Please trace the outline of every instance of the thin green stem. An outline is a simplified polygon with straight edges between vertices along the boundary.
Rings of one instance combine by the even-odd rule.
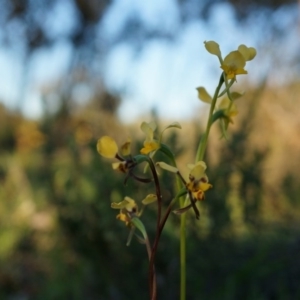
[[[184,213],[185,214],[181,214],[180,219],[180,300],[185,300],[186,298],[186,214]],[[176,189],[178,193],[181,189],[184,180],[180,173],[179,173],[177,177],[176,178]],[[179,198],[180,208],[183,208],[185,204],[185,200],[183,196]],[[174,158],[172,162],[174,166],[176,166],[176,162]]]
[[[186,300],[186,214],[182,214],[180,221],[180,279],[180,300]],[[196,162],[203,159],[205,151],[207,144],[208,137],[211,125],[212,125],[212,117],[218,96],[221,88],[224,82],[224,78],[222,73],[211,104],[210,110],[205,133],[200,139],[197,151],[196,158]],[[180,199],[180,208],[184,207],[185,203],[185,199]]]
[[[185,300],[186,298],[186,213],[185,213],[181,215],[180,222],[180,300]],[[184,207],[184,205],[185,201],[183,197],[181,197],[180,202],[180,208]]]
[[[234,80],[233,78],[229,84],[226,77],[224,81],[225,82],[226,90],[225,88],[224,93],[225,91],[228,97],[231,101],[232,102],[233,100],[231,96],[230,89],[230,88],[234,82]],[[226,76],[225,74],[224,77]]]
[[[185,300],[186,298],[186,214],[184,213],[185,214],[181,214],[180,219],[180,300]],[[176,177],[176,188],[178,193],[181,189],[182,185],[185,184],[184,178],[182,177],[180,173]],[[183,208],[185,204],[185,200],[183,196],[179,198],[180,208]],[[174,163],[176,167],[176,163],[174,159]]]
[[[151,299],[156,299],[157,295],[157,291],[156,276],[155,267],[153,264],[153,277],[152,281],[151,290],[152,296],[151,294]],[[150,243],[148,237],[145,240],[146,247],[149,261],[150,263],[152,255]]]
[[[151,300],[155,300],[157,297],[156,286],[155,263],[154,265],[155,260],[155,256],[160,236],[160,227],[162,199],[160,185],[155,167],[153,162],[151,158],[148,159],[148,164],[150,167],[154,181],[156,189],[157,203],[158,207],[157,220],[157,227],[155,239],[151,250],[151,255],[149,261],[149,274],[150,298]]]
[[[235,81],[233,78],[228,84],[227,80],[225,80],[225,85],[226,85],[225,89],[221,92],[220,93],[218,97],[220,97],[227,93],[228,92],[230,88],[233,84]]]
[[[215,91],[210,108],[209,114],[207,122],[206,129],[204,134],[201,138],[198,147],[196,157],[196,162],[203,160],[205,152],[207,146],[208,138],[211,126],[213,121],[212,118],[216,103],[217,99],[218,99],[220,90],[224,82],[224,77],[223,72],[220,77],[219,83]]]
[[[224,82],[224,74],[222,73],[217,87],[214,94],[210,108],[209,114],[207,122],[206,129],[204,134],[201,138],[199,142],[195,160],[197,162],[203,160],[205,152],[207,146],[208,138],[210,131],[210,129],[213,123],[213,119],[212,119],[217,99],[220,95],[220,91],[222,86]],[[180,237],[180,256],[181,274],[180,285],[181,289],[180,296],[180,300],[186,300],[186,214],[181,214]],[[185,204],[183,199],[181,202],[181,208]],[[227,84],[227,90],[229,87]]]

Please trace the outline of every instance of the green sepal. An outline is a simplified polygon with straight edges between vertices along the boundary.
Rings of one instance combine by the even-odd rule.
[[[131,227],[131,229],[128,236],[126,244],[126,246],[129,246],[131,242],[133,235],[134,235],[135,227]]]
[[[244,92],[241,93],[237,92],[231,92],[230,95],[231,93],[231,97],[233,101],[238,99],[242,97],[244,94]]]
[[[174,122],[172,123],[165,128],[164,129],[162,132],[163,133],[166,129],[173,128],[182,129],[182,128],[179,122]]]
[[[212,124],[219,119],[223,118],[227,118],[227,116],[225,115],[223,110],[219,110],[215,112],[214,113],[212,116]]]
[[[174,214],[179,215],[180,215],[188,211],[192,206],[192,204],[190,204],[185,207],[174,210],[173,211]]]
[[[135,236],[140,244],[146,244],[146,240],[137,234],[135,234]]]
[[[225,140],[228,140],[227,130],[228,126],[228,121],[227,119],[223,119],[223,121],[222,119],[220,123],[221,131],[222,133],[221,138],[225,138]]]
[[[135,217],[134,216],[131,220],[131,222],[142,234],[145,240],[147,240],[148,237],[147,236],[146,230],[143,223],[142,222],[139,218]]]

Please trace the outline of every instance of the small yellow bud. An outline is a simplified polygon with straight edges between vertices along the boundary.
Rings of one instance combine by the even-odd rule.
[[[211,41],[205,42],[207,41],[204,42],[206,50],[210,53],[219,57],[220,59],[221,57],[221,52],[219,46],[219,44],[213,41]]]

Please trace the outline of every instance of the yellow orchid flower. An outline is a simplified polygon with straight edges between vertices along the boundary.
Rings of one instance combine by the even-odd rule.
[[[191,164],[187,166],[191,169],[189,176],[189,182],[186,183],[186,187],[191,193],[195,199],[199,201],[204,200],[205,197],[204,192],[211,188],[213,186],[212,185],[208,183],[208,178],[206,174],[205,173],[206,167],[207,169],[205,162],[201,161],[200,161],[195,164]]]
[[[120,151],[122,155],[122,156],[121,157],[118,153],[118,147],[115,141],[115,140],[108,136],[104,136],[99,139],[97,143],[97,147],[98,153],[104,157],[109,158],[116,158],[120,161],[118,162],[112,163],[112,167],[114,170],[118,170],[124,173],[127,173],[133,166],[134,168],[134,162],[131,157],[130,157],[126,159],[122,157],[123,156],[129,156],[131,153],[131,141],[129,137],[126,142],[122,145]]]
[[[228,117],[229,121],[229,122],[233,123],[232,117],[236,116],[238,113],[237,107],[234,102],[229,99],[228,97],[224,97],[221,101],[218,106],[218,109],[224,110],[225,115]]]
[[[120,220],[121,221],[125,222],[126,226],[131,225],[131,221],[133,217],[140,217],[143,211],[143,209],[139,212],[138,206],[136,203],[136,201],[131,198],[126,196],[123,201],[119,202],[115,202],[111,203],[111,208],[114,209],[119,209],[120,211],[116,218]],[[157,196],[154,194],[149,194],[141,201],[144,206],[146,206],[157,201]]]
[[[226,75],[227,79],[235,79],[236,75],[245,74],[249,73],[244,69],[244,68],[246,64],[246,61],[243,55],[238,51],[231,51],[225,58],[222,64],[221,63],[221,67]]]
[[[97,149],[98,153],[104,157],[109,158],[113,158],[117,157],[118,151],[118,147],[114,139],[108,136],[103,136],[98,140],[97,145]],[[127,156],[130,155],[131,151],[131,140],[129,137],[126,142],[122,145],[120,151],[123,156]]]
[[[256,55],[256,49],[252,47],[248,47],[242,44],[238,48],[238,50],[230,52],[223,61],[220,49],[219,44],[213,41],[205,41],[204,44],[207,51],[212,54],[218,57],[221,64],[221,67],[226,75],[228,79],[235,79],[237,75],[243,74],[247,74],[247,71],[244,69],[246,62],[252,60]],[[199,94],[199,99],[205,102],[209,103],[209,98],[205,95],[200,95],[205,91],[201,90],[198,90]]]
[[[146,155],[158,149],[159,149],[160,145],[158,141],[153,138],[155,129],[156,129],[156,125],[154,122],[146,123],[148,122],[143,122],[141,125],[141,130],[145,133],[146,137],[145,141],[144,142],[144,147],[140,150],[141,154],[145,154]]]
[[[123,201],[116,203],[118,202],[114,202],[111,204],[111,208],[116,209],[120,209],[120,213],[118,214],[116,218],[123,222],[125,222],[126,226],[130,225],[131,220],[134,216],[138,215],[138,207],[136,203],[133,199],[129,197],[125,197]]]
[[[126,196],[123,201],[116,203],[118,202],[114,202],[111,204],[111,208],[116,209],[126,209],[126,211],[131,212],[137,213],[138,209],[136,202],[131,198]]]

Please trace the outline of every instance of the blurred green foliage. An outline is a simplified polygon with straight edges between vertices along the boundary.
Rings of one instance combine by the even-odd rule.
[[[78,113],[74,112],[63,103],[57,112],[45,115],[41,122],[35,122],[0,107],[0,141],[1,145],[0,168],[0,299],[114,299],[148,299],[147,275],[148,271],[147,255],[144,246],[134,240],[129,247],[125,246],[128,231],[124,224],[115,219],[116,212],[110,209],[110,202],[122,200],[125,195],[140,201],[153,187],[149,185],[134,182],[130,179],[125,187],[123,174],[113,172],[110,163],[99,156],[96,150],[96,140],[108,131],[117,138],[125,140],[127,132],[117,120],[114,110],[84,109]],[[297,280],[300,276],[300,248],[299,221],[282,219],[280,214],[265,218],[266,189],[263,176],[263,165],[269,150],[262,151],[249,146],[249,136],[253,127],[243,124],[232,135],[228,141],[224,141],[218,155],[218,163],[209,163],[210,157],[206,158],[209,166],[208,175],[214,186],[200,207],[201,217],[199,222],[189,212],[188,225],[188,299],[299,299],[300,287]],[[171,215],[162,237],[157,256],[157,270],[159,299],[177,299],[179,288],[179,269],[178,216]],[[299,211],[299,178],[290,172],[282,182],[282,195],[278,195],[278,199],[291,204],[294,211]],[[173,182],[170,174],[162,172],[161,177],[164,198],[168,200],[172,198]],[[168,143],[172,145],[180,158],[187,150],[175,132],[168,136]],[[153,237],[155,208],[150,207],[142,217],[150,233]],[[247,118],[254,114],[256,110],[248,110]],[[142,142],[137,141],[135,147],[137,152]]]

